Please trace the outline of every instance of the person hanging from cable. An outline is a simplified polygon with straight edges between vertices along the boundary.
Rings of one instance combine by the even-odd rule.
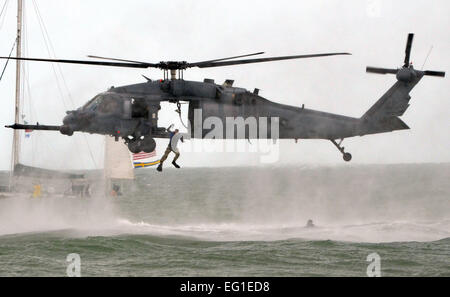
[[[179,130],[177,129],[173,130],[175,131],[170,131],[171,127],[170,127],[166,130],[168,131],[170,136],[170,140],[164,154],[160,160],[160,162],[157,168],[157,171],[161,172],[163,167],[163,163],[167,158],[170,152],[174,152],[175,156],[172,162],[172,163],[176,168],[180,168],[180,167],[176,162],[180,155],[180,153],[177,147],[178,140],[181,139],[182,142],[184,142],[182,135],[180,138]]]

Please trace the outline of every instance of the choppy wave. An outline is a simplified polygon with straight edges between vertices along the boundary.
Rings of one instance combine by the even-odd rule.
[[[450,220],[432,221],[420,221],[416,222],[406,221],[377,222],[358,224],[319,225],[312,228],[306,228],[304,224],[269,224],[236,222],[204,223],[162,224],[120,217],[112,203],[101,199],[87,201],[67,200],[67,198],[48,198],[40,200],[17,198],[0,200],[0,235],[27,233],[34,233],[64,230],[71,230],[70,234],[80,236],[108,236],[124,234],[145,234],[159,236],[180,236],[198,240],[213,241],[270,241],[283,240],[295,238],[309,240],[327,240],[361,242],[427,241],[433,241],[450,237]]]
[[[450,189],[447,182],[450,177],[450,164],[436,165],[408,165],[314,168],[299,169],[295,168],[240,168],[167,170],[156,176],[153,171],[142,171],[137,177],[137,185],[119,198],[93,197],[89,199],[78,199],[59,197],[45,197],[38,199],[23,197],[0,199],[0,235],[73,229],[79,236],[130,234],[149,234],[165,236],[181,236],[210,241],[245,241],[250,240],[269,241],[299,238],[310,240],[330,240],[360,242],[431,241],[450,237]],[[317,228],[304,228],[308,218],[314,218]]]
[[[155,175],[153,171],[142,171],[137,176],[135,187],[116,198],[96,197],[77,199],[52,196],[35,199],[25,196],[0,199],[0,275],[60,275],[64,273],[65,259],[68,253],[81,253],[85,275],[131,275],[182,276],[227,275],[258,276],[331,275],[340,276],[349,275],[364,276],[367,267],[366,256],[373,252],[380,253],[383,275],[449,275],[450,233],[450,191],[448,184],[450,177],[450,165],[443,165],[367,166],[343,168],[246,168],[165,170],[163,174]],[[305,228],[306,220],[314,219],[316,227]]]
[[[327,226],[317,226],[313,228],[308,228],[303,225],[299,226],[291,225],[283,225],[275,226],[228,223],[216,224],[181,225],[158,225],[141,222],[134,223],[125,219],[121,219],[118,223],[116,231],[120,233],[133,234],[170,235],[184,236],[198,240],[215,241],[274,241],[292,239],[315,240],[325,240],[359,242],[368,242],[372,243],[381,242],[434,241],[450,237],[449,227],[450,221],[410,223],[411,222],[381,222],[357,225]]]

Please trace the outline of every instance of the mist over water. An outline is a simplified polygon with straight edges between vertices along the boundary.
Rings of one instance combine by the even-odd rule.
[[[278,167],[272,168],[248,168],[190,169],[186,171],[167,171],[166,175],[146,174],[139,176],[139,188],[148,187],[147,193],[134,199],[153,201],[133,215],[143,223],[177,227],[186,232],[211,240],[275,240],[291,238],[324,239],[367,242],[400,241],[420,241],[435,240],[448,237],[450,229],[449,220],[450,205],[447,181],[450,176],[449,165],[392,165],[390,166],[324,167],[307,169]],[[313,219],[318,228],[311,230],[304,227],[308,219]]]
[[[97,230],[104,230],[114,225],[117,219],[114,213],[114,206],[111,202],[99,197],[94,197],[88,200],[81,200],[76,198],[58,197],[31,198],[31,194],[20,197],[0,199],[0,235],[21,233],[38,232],[42,232],[68,229],[79,230],[81,231],[86,230],[86,235],[92,234]]]
[[[207,276],[239,275],[243,276],[348,275],[365,276],[367,255],[376,251],[381,256],[383,275],[450,275],[450,190],[447,184],[450,176],[450,164],[423,164],[419,165],[348,166],[297,168],[293,167],[183,168],[179,170],[167,168],[159,174],[153,168],[136,171],[136,179],[133,187],[123,187],[123,195],[116,197],[94,195],[90,198],[72,198],[60,196],[33,198],[28,195],[0,199],[0,275],[59,276],[65,275],[67,254],[75,252],[81,254],[83,275],[90,276]],[[305,228],[307,219],[313,219],[316,227]]]
[[[81,236],[124,234],[174,235],[211,241],[280,240],[294,238],[366,242],[429,241],[450,237],[450,191],[447,184],[450,177],[450,165],[431,165],[347,166],[308,168],[280,167],[266,168],[252,167],[210,169],[202,168],[176,170],[168,167],[161,175],[151,169],[137,171],[136,185],[124,191],[124,195],[117,197],[105,197],[97,195],[87,199],[56,197],[30,198],[26,196],[0,200],[0,234],[69,230]],[[312,219],[318,228],[305,228],[307,219]]]

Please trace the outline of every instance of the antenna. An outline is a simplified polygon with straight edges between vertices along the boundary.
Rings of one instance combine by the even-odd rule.
[[[424,67],[433,48],[433,46],[431,46],[425,59],[423,64],[421,68],[422,71]]]

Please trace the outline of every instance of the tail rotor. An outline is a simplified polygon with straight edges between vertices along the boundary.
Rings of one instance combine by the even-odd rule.
[[[369,66],[365,68],[367,73],[383,74],[396,74],[398,80],[408,82],[414,79],[414,77],[426,75],[427,76],[445,77],[445,72],[441,71],[436,71],[428,70],[422,71],[414,69],[410,62],[410,56],[414,35],[413,33],[409,33],[407,39],[405,51],[405,57],[403,67],[398,69],[387,68],[373,67]]]

